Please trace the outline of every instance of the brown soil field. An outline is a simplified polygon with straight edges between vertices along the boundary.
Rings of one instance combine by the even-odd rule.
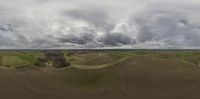
[[[200,71],[198,67],[178,59],[159,59],[155,58],[143,57],[138,56],[133,58],[132,57],[127,59],[123,62],[119,63],[114,66],[106,68],[94,70],[88,70],[73,68],[65,69],[67,70],[54,71],[46,69],[37,68],[17,70],[0,70],[0,99],[200,99]]]
[[[62,85],[63,85],[60,81],[58,77],[56,77],[53,73],[38,69],[32,69],[30,70],[0,70],[0,99],[65,99],[62,97],[65,97],[65,93],[64,89]]]

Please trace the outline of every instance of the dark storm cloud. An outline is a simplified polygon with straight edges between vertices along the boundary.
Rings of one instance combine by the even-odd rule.
[[[127,45],[131,43],[132,39],[129,37],[121,33],[111,33],[113,34],[108,33],[104,35],[99,41],[103,43],[105,45],[118,46],[123,45]]]
[[[14,47],[18,47],[17,46],[11,38],[10,40],[10,38],[0,34],[0,45],[2,48],[6,47],[4,48],[9,48],[10,46]]]
[[[59,42],[62,43],[71,43],[83,45],[88,43],[89,42],[93,42],[94,36],[93,34],[89,33],[79,33],[81,34],[75,35],[71,34],[67,35],[62,38],[60,38]]]
[[[37,48],[35,47],[40,48],[60,48],[61,47],[61,43],[60,45],[57,40],[53,40],[43,39],[36,39],[32,41],[31,42],[31,47],[29,48]],[[51,37],[48,39],[54,39],[56,38],[51,38]]]
[[[4,32],[11,31],[12,31],[12,27],[9,23],[8,25],[6,24],[0,24],[0,31]]]

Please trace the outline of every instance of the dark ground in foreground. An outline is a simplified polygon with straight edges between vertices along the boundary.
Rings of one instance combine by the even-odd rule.
[[[199,61],[200,59],[197,52],[149,52],[145,53],[143,52],[138,54],[131,52],[111,52],[107,53],[103,52],[99,53],[95,52],[96,53],[84,54],[76,54],[66,58],[69,60],[73,61],[71,67],[64,69],[56,69],[56,70],[45,67],[35,67],[19,69],[0,69],[0,99],[200,99],[200,76]],[[129,57],[124,60],[107,67],[98,69],[94,68],[90,69],[84,67],[85,66],[103,66],[100,64],[105,64],[117,61],[117,60],[125,57]],[[72,66],[80,64],[81,68],[77,68],[77,66]],[[95,58],[89,58],[95,56]],[[87,58],[89,60],[84,60]]]

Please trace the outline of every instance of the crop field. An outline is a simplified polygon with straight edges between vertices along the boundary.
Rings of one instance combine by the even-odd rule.
[[[176,51],[168,50],[164,51],[138,50],[133,51],[0,51],[0,99],[200,99],[200,51]]]

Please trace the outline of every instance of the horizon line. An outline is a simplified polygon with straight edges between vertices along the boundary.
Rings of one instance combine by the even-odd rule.
[[[178,50],[176,51],[180,50],[181,52],[181,50],[186,51],[200,51],[200,49],[196,49],[192,48],[194,49],[190,48],[192,49],[186,48],[188,49],[184,48],[139,48],[135,49],[131,48],[133,49],[129,48],[131,49],[125,48],[78,48],[70,49],[66,49],[62,48],[64,49],[49,48],[32,48],[28,49],[30,48],[24,49],[20,49],[16,48],[18,49],[0,49],[0,51],[48,51],[46,50],[53,51],[65,51],[63,50],[70,51],[129,51],[144,50],[153,50],[151,51],[156,50],[154,51],[159,50],[163,50],[164,52],[164,50],[168,51],[166,50],[170,51],[170,50],[174,51]]]

